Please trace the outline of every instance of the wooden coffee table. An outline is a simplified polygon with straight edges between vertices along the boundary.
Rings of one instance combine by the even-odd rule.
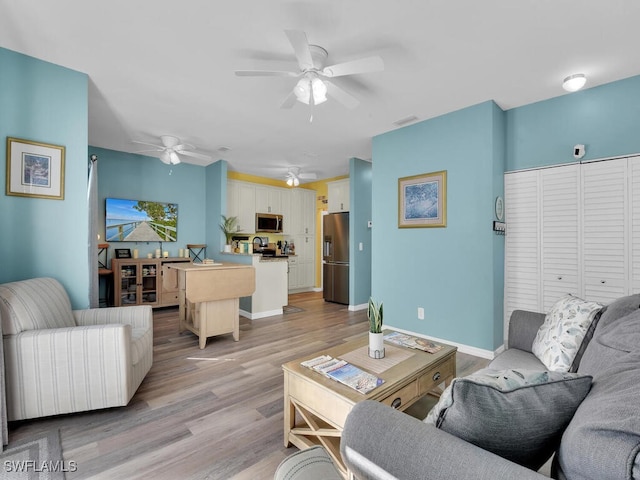
[[[303,449],[316,445],[323,445],[346,478],[347,472],[340,455],[340,439],[347,415],[356,403],[365,400],[378,401],[403,411],[426,394],[440,395],[440,384],[448,385],[456,375],[456,347],[444,345],[443,349],[434,354],[402,347],[385,342],[386,358],[379,360],[370,359],[366,356],[368,336],[364,335],[360,338],[340,345],[284,364],[284,443],[287,448],[291,444]],[[343,359],[383,379],[384,383],[367,394],[361,394],[353,389],[301,365],[300,363],[324,354]]]

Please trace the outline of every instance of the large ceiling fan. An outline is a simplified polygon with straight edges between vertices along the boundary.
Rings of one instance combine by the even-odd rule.
[[[284,30],[294,50],[300,72],[257,70],[240,70],[235,72],[237,76],[279,76],[300,78],[292,91],[282,104],[280,108],[290,108],[295,104],[296,100],[305,104],[316,105],[325,102],[327,98],[327,94],[337,100],[348,108],[354,108],[360,103],[357,99],[327,79],[343,76],[380,71],[384,69],[384,64],[382,58],[378,56],[373,56],[328,66],[326,64],[328,53],[324,48],[316,45],[309,45],[305,32],[294,30]]]
[[[212,160],[209,155],[194,152],[195,148],[193,145],[181,142],[179,138],[171,135],[161,135],[160,138],[162,145],[158,145],[139,141],[133,141],[133,143],[155,147],[154,149],[141,151],[136,153],[157,152],[161,154],[157,157],[164,163],[174,165],[181,162],[180,155],[187,156],[207,161]]]

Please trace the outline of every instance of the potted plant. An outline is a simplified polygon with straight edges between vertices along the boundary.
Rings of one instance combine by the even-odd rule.
[[[226,244],[224,248],[225,253],[231,252],[231,247],[232,237],[237,231],[238,218],[234,216],[227,217],[224,215],[222,215],[222,223],[219,225],[226,238]]]
[[[371,298],[369,298],[367,314],[369,322],[369,348],[368,352],[370,357],[375,358],[383,358],[385,355],[382,330],[383,320],[383,303],[378,304]]]

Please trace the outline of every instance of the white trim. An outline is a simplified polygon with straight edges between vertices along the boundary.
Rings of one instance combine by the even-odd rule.
[[[640,151],[639,153],[634,153],[622,155],[592,159],[582,160],[571,162],[541,166],[526,168],[515,170],[505,171],[504,175],[523,172],[530,171],[560,167],[570,165],[579,164],[583,164],[606,161],[635,157],[640,155]]]
[[[283,308],[274,310],[261,312],[255,314],[241,309],[239,311],[240,316],[242,316],[251,320],[254,320],[272,316],[279,315],[283,315]]]
[[[495,358],[496,353],[491,351],[467,345],[457,343],[435,337],[428,336],[407,330],[402,329],[389,325],[385,324],[384,327],[390,329],[403,333],[430,340],[439,343],[443,343],[449,345],[456,346],[459,352],[491,360]]]
[[[351,311],[356,311],[365,310],[368,308],[368,304],[361,304],[357,305],[349,305],[348,310]]]

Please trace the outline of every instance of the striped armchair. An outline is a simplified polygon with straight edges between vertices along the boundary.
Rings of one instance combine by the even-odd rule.
[[[69,297],[60,283],[52,278],[38,278],[0,285],[0,314],[5,354],[7,412],[9,421],[127,405],[151,367],[153,350],[152,309],[148,306],[139,306],[82,310],[72,311]]]

